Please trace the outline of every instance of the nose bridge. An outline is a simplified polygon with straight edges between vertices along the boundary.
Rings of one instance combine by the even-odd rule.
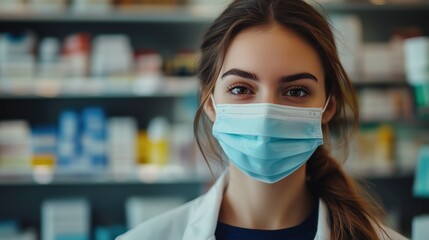
[[[261,102],[264,103],[281,104],[280,100],[279,95],[275,89],[272,88],[274,87],[267,87],[263,92],[261,98]]]

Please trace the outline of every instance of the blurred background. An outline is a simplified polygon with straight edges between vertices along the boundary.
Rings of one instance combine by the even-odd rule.
[[[194,198],[205,192],[211,181],[211,176],[194,143],[192,123],[198,101],[195,71],[199,43],[206,28],[230,1],[190,0],[0,0],[0,239],[26,240],[43,239],[109,240],[149,218]],[[412,239],[427,239],[429,226],[429,109],[429,2],[421,0],[379,0],[365,1],[325,0],[311,3],[329,18],[334,28],[341,59],[352,80],[358,94],[361,114],[360,130],[352,143],[350,155],[345,164],[347,171],[358,179],[386,208],[386,222],[393,228]]]

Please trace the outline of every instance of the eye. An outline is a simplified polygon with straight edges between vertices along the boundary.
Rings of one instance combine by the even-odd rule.
[[[310,94],[310,90],[307,88],[303,86],[294,86],[296,87],[289,88],[285,93],[286,96],[295,97],[304,97]]]
[[[234,95],[243,95],[252,94],[253,92],[254,91],[250,90],[249,86],[247,86],[243,84],[235,84],[233,85],[228,87],[228,92]]]

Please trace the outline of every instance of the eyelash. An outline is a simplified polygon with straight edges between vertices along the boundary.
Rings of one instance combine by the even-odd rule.
[[[234,95],[234,96],[243,95],[249,94],[250,93],[241,94],[233,93],[232,91],[237,88],[245,88],[247,92],[253,93],[253,91],[252,91],[250,86],[246,84],[241,83],[238,83],[234,84],[230,86],[228,86],[228,93]]]
[[[250,86],[246,84],[241,83],[237,83],[230,86],[228,86],[228,93],[235,96],[244,95],[246,95],[250,93],[253,93]],[[308,95],[312,92],[306,87],[301,85],[299,86],[294,86],[287,89],[286,90],[283,94],[287,96],[294,97],[304,97]],[[305,96],[295,96],[287,95],[288,91],[289,92],[294,90],[298,90],[302,91],[305,95]],[[240,94],[234,93],[232,91],[237,88],[245,88],[245,89],[247,93]]]
[[[297,90],[299,90],[305,93],[305,96],[309,95],[311,92],[307,87],[300,85],[302,86],[294,86],[290,88],[289,88],[283,93],[285,94],[290,91]],[[297,96],[300,97],[305,97],[303,96]],[[287,95],[285,96],[289,96],[291,95]],[[290,96],[293,97],[295,96]]]

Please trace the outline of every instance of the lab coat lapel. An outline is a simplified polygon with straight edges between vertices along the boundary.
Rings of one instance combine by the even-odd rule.
[[[329,240],[330,238],[330,234],[329,217],[329,213],[327,207],[323,201],[319,200],[318,222],[317,226],[317,230],[315,238],[315,240]]]
[[[190,214],[190,218],[189,223],[185,231],[183,238],[184,240],[193,239],[205,239],[210,240],[215,239],[214,235],[216,227],[224,190],[227,184],[228,178],[228,171],[225,171],[219,178],[216,182],[200,201],[195,204],[192,208]]]

